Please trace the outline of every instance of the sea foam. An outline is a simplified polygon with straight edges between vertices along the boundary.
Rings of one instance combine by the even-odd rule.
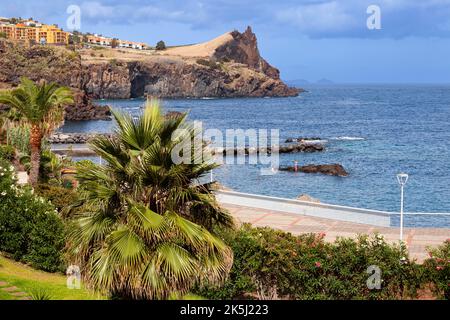
[[[361,137],[344,136],[339,136],[341,137],[336,137],[332,139],[334,140],[351,141],[358,141],[365,140],[365,138]]]

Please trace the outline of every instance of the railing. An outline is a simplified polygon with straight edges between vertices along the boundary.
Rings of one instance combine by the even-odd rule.
[[[450,213],[417,213],[404,213],[404,227],[423,227],[446,228],[450,228]],[[400,226],[400,214],[396,212],[391,212],[391,226]],[[449,236],[450,238],[450,231]]]
[[[384,227],[389,227],[397,224],[399,213],[382,211],[319,203],[291,199],[227,191],[220,190],[215,193],[219,202],[225,204],[237,205],[283,212],[310,216],[377,226]],[[439,227],[450,228],[450,213],[404,213],[406,227]],[[422,216],[427,217],[423,219],[415,219],[413,221],[409,220],[414,217],[420,217]]]

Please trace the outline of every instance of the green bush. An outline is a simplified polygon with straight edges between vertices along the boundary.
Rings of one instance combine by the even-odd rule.
[[[215,62],[211,60],[202,59],[198,59],[196,60],[197,64],[199,64],[208,67],[212,69],[219,69],[220,67],[220,65]]]
[[[444,244],[435,249],[429,250],[430,258],[424,262],[424,266],[427,278],[428,281],[432,284],[432,288],[434,293],[438,298],[450,300],[450,239],[447,239]]]
[[[14,160],[15,156],[15,148],[9,145],[0,145],[0,159],[2,159],[10,161]]]
[[[49,149],[43,149],[41,153],[40,171],[40,175],[39,180],[45,183],[49,183],[52,180],[61,181],[61,170],[65,167],[71,164],[70,160],[66,159],[62,159],[61,157],[54,153]]]
[[[91,167],[95,167],[95,163],[94,162],[90,160],[85,159],[83,160],[77,161],[75,164],[75,166],[78,170],[78,168]]]
[[[156,43],[156,48],[154,49],[159,50],[164,50],[166,49],[166,45],[164,41],[160,40],[162,41],[158,41],[157,45]]]
[[[44,199],[33,194],[31,189],[16,186],[13,168],[6,161],[0,161],[0,167],[2,171],[0,174],[0,251],[10,254],[16,260],[31,264],[35,268],[53,272],[63,269],[62,251],[65,243],[65,237],[64,226],[53,205]]]
[[[29,245],[28,252],[23,259],[36,268],[52,272],[59,271],[64,271],[64,267],[62,259],[61,252],[65,245],[65,241],[64,226],[60,218],[50,205],[46,210],[42,207],[34,213],[33,222],[34,220],[33,226],[29,235]]]
[[[416,291],[422,284],[421,270],[420,266],[408,260],[405,249],[388,244],[379,236],[371,238],[363,237],[356,239],[341,239],[333,243],[324,243],[323,236],[311,235],[294,236],[288,233],[267,228],[253,228],[245,224],[239,231],[221,232],[221,235],[234,251],[234,263],[229,278],[224,285],[219,288],[205,286],[196,290],[197,294],[212,299],[234,299],[238,298],[275,299],[279,298],[288,299],[394,299],[416,297]],[[370,265],[380,267],[382,280],[380,289],[368,289],[367,280],[372,275],[367,272]]]
[[[48,184],[39,184],[35,189],[36,194],[46,199],[52,203],[59,212],[61,212],[65,208],[77,201],[78,197],[76,192],[74,190],[66,188],[61,186]]]
[[[114,68],[118,66],[119,64],[119,63],[117,59],[111,59],[109,62],[110,66]]]

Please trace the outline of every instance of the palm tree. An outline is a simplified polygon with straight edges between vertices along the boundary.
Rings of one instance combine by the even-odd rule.
[[[60,87],[55,83],[43,83],[39,85],[26,78],[22,78],[21,83],[18,88],[14,89],[0,95],[0,103],[7,105],[16,110],[24,119],[24,121],[30,125],[30,140],[31,158],[30,181],[31,185],[36,185],[39,176],[39,172],[41,148],[42,139],[47,136],[63,123],[64,119],[64,106],[73,103],[73,97],[70,89],[66,87]]]
[[[71,234],[69,244],[69,257],[82,268],[85,279],[92,287],[123,298],[146,299],[164,299],[173,294],[185,294],[198,281],[219,282],[226,277],[232,263],[232,252],[213,232],[214,226],[232,227],[232,219],[217,204],[208,184],[202,184],[201,180],[216,164],[199,160],[191,164],[175,164],[170,155],[183,138],[190,139],[194,133],[192,126],[184,121],[187,115],[164,117],[157,101],[148,102],[140,117],[134,119],[131,115],[112,111],[118,127],[112,137],[99,137],[91,142],[91,147],[104,161],[104,165],[83,164],[78,167],[78,174],[80,199],[74,220],[77,226]],[[179,135],[175,135],[178,129],[186,129]]]

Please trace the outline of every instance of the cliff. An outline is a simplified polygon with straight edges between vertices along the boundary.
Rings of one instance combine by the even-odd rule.
[[[71,120],[109,119],[110,112],[108,107],[94,105],[91,98],[84,89],[81,80],[85,77],[82,67],[81,57],[77,52],[61,47],[37,46],[28,46],[0,39],[0,89],[8,89],[14,87],[20,82],[20,78],[24,76],[36,81],[45,80],[51,82],[56,82],[65,86],[71,87],[74,93],[74,105],[66,107],[66,119]]]
[[[67,118],[79,120],[94,118],[102,118],[107,114],[107,110],[93,106],[91,99],[124,99],[140,97],[148,95],[164,98],[237,97],[281,97],[298,95],[299,90],[289,87],[280,80],[279,71],[261,57],[258,49],[256,36],[249,27],[244,33],[236,31],[230,32],[208,42],[189,46],[174,47],[163,51],[141,51],[104,48],[74,49],[59,47],[36,46],[30,47],[0,40],[0,88],[13,86],[17,84],[22,75],[37,81],[44,79],[72,87],[76,93],[76,104],[67,108]]]

